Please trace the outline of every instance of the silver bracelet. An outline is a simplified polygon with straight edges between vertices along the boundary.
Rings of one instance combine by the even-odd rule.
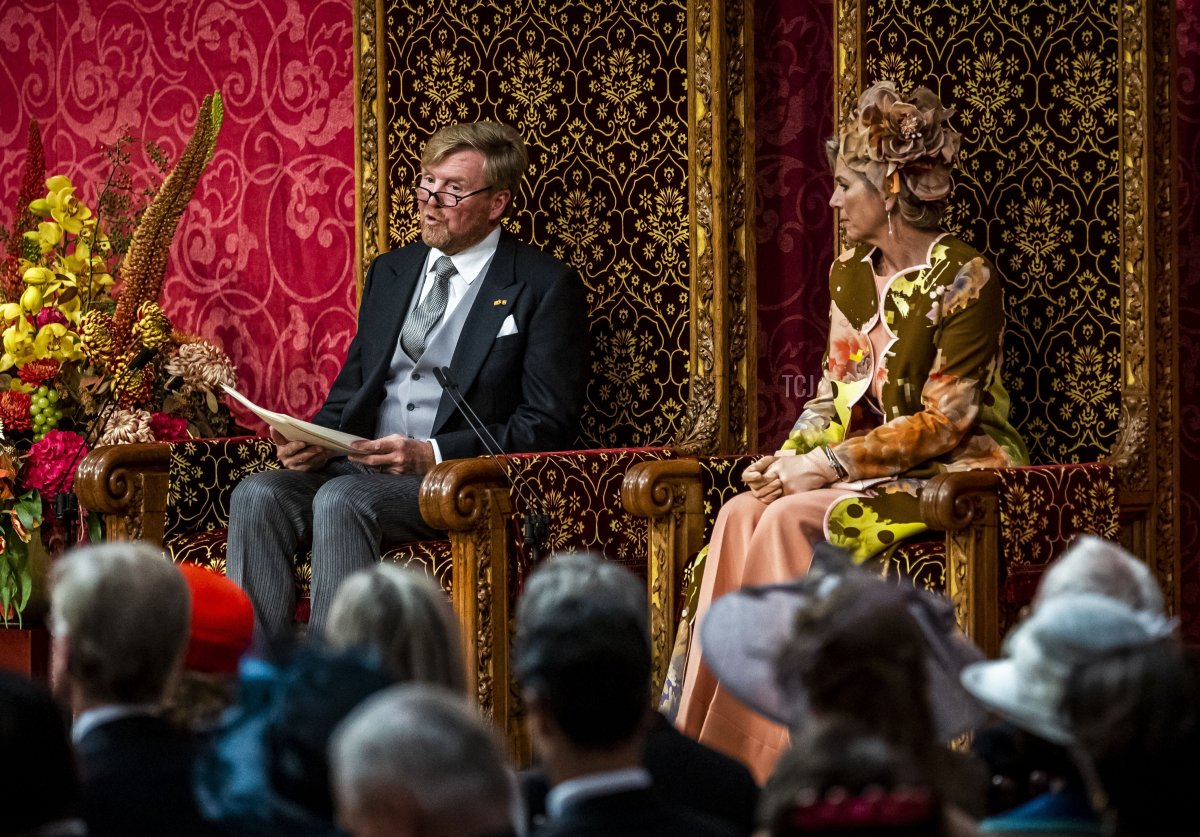
[[[823,445],[822,448],[830,464],[839,480],[844,480],[848,477],[848,473],[844,466],[839,461],[831,449],[830,445]]]

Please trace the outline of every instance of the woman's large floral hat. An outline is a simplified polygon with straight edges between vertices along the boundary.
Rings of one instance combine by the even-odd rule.
[[[949,127],[948,121],[956,111],[944,107],[937,95],[924,86],[901,96],[893,82],[883,81],[873,85],[863,93],[839,136],[838,154],[849,168],[863,175],[880,193],[898,195],[901,177],[912,196],[923,201],[937,201],[948,197],[952,187],[951,175],[963,135]]]

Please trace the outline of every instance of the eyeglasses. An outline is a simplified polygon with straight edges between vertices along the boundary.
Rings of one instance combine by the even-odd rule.
[[[442,191],[434,191],[418,184],[413,187],[418,202],[424,203],[433,200],[436,206],[440,208],[452,208],[456,206],[462,201],[472,196],[488,191],[494,187],[490,185],[466,194],[459,194]]]

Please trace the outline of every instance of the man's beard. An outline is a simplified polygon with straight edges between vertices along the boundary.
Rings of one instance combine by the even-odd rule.
[[[423,242],[428,246],[436,249],[443,250],[450,241],[452,237],[448,228],[444,223],[433,225],[427,224],[423,220],[421,230],[421,237]]]

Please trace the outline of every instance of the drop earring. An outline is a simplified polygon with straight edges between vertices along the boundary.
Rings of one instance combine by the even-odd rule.
[[[889,236],[894,236],[893,222],[892,217],[892,212],[888,210],[887,214],[888,224],[888,232]]]

